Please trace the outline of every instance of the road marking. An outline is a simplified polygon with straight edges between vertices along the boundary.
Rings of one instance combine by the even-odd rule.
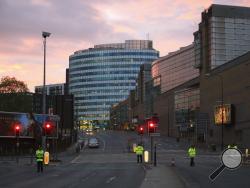
[[[117,178],[114,176],[110,178],[105,182],[108,184],[114,180],[115,179]]]
[[[72,160],[71,161],[70,163],[76,163],[76,162],[80,157],[80,155],[79,155]]]

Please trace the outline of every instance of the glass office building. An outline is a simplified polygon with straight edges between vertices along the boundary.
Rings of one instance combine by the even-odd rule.
[[[70,93],[74,95],[75,100],[74,103],[74,109],[77,120],[90,121],[97,121],[105,124],[109,119],[109,112],[111,105],[118,103],[128,97],[129,91],[134,89],[136,84],[136,80],[141,64],[152,62],[159,58],[159,52],[154,49],[152,41],[146,40],[126,40],[125,43],[106,44],[96,45],[92,48],[84,50],[77,51],[69,57],[69,85]]]
[[[199,26],[199,30],[194,33],[194,38],[196,58],[196,62],[195,63],[197,68],[201,68],[202,61],[205,61],[205,65],[204,68],[209,70],[217,67],[246,53],[250,50],[250,7],[227,6],[223,5],[219,5],[213,4],[206,10],[202,14],[202,20]]]
[[[153,85],[156,86],[160,85],[160,92],[163,93],[181,84],[198,76],[199,75],[199,71],[198,70],[194,68],[195,61],[194,54],[194,46],[192,43],[191,45],[184,47],[183,47],[178,50],[174,52],[169,53],[168,55],[160,58],[154,62],[153,62],[151,71],[153,80]]]

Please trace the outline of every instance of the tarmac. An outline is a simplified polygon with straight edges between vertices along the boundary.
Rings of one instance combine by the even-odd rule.
[[[163,164],[160,164],[155,167],[151,165],[149,166],[145,166],[146,175],[142,184],[140,188],[168,188],[166,187],[173,188],[186,188],[185,183],[181,178],[175,171],[174,169],[175,167],[168,166]]]

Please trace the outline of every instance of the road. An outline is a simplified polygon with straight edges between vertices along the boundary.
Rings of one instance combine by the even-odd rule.
[[[196,160],[196,167],[189,167],[189,160],[186,155],[186,147],[172,139],[166,138],[158,139],[157,144],[157,167],[147,165],[137,164],[135,154],[128,152],[127,144],[128,140],[132,140],[133,142],[137,142],[141,140],[139,136],[131,132],[109,131],[103,131],[96,134],[100,141],[100,148],[96,149],[90,149],[86,147],[82,150],[78,156],[63,158],[63,162],[45,167],[44,173],[37,173],[35,165],[15,164],[0,164],[0,187],[6,188],[13,187],[21,187],[25,188],[34,187],[56,187],[75,188],[79,187],[92,188],[140,188],[145,179],[146,174],[153,168],[159,168],[163,166],[171,172],[171,177],[175,176],[177,181],[186,187],[199,188],[222,188],[224,187],[231,188],[239,186],[242,188],[249,188],[250,166],[242,166],[238,169],[233,171],[225,170],[214,182],[210,181],[208,177],[210,173],[220,165],[220,156],[212,153],[205,153],[199,150]],[[149,138],[144,135],[143,139],[146,151],[150,149]],[[169,175],[159,172],[162,178],[156,181],[169,181]],[[170,162],[172,158],[175,160],[176,167],[170,167]],[[155,187],[159,188],[156,182],[154,178],[155,183]],[[158,174],[153,174],[155,178]],[[174,186],[170,188],[176,188]]]
[[[85,148],[80,154],[80,155],[71,160],[66,163],[45,167],[44,172],[42,173],[36,173],[36,166],[24,165],[17,166],[14,164],[6,165],[2,165],[0,169],[0,187],[6,188],[12,187],[25,188],[53,187],[78,188],[76,187],[95,188],[115,188],[119,187],[124,188],[138,188],[143,180],[145,175],[145,171],[142,165],[138,165],[135,160],[135,156],[131,153],[127,153],[127,140],[130,136],[126,133],[122,132],[114,132],[107,131],[98,133],[98,137],[100,138],[101,144],[100,148],[96,149]]]

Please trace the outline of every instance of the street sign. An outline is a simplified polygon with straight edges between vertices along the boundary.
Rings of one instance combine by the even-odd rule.
[[[159,137],[160,135],[160,133],[150,133],[150,136],[153,137]]]

